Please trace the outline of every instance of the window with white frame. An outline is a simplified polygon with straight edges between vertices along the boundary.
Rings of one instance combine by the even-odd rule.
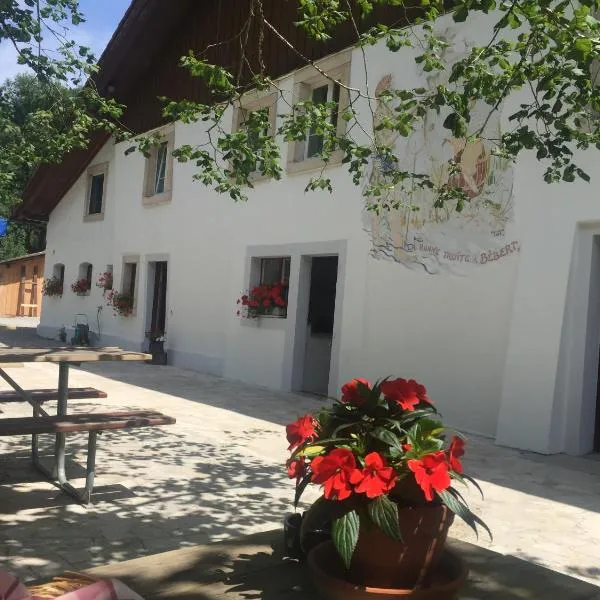
[[[137,288],[136,290],[137,282],[137,262],[129,261],[125,261],[123,264],[122,289],[121,294],[127,297],[133,309],[135,306]]]
[[[106,187],[108,171],[108,166],[106,163],[94,166],[87,170],[88,180],[85,210],[85,220],[95,220],[102,219],[104,214],[105,206]]]
[[[235,109],[233,118],[232,131],[239,131],[245,128],[252,115],[259,112],[266,114],[268,124],[262,132],[254,130],[248,130],[248,138],[249,146],[256,150],[257,162],[256,160],[255,176],[260,176],[262,168],[261,153],[260,149],[259,136],[274,135],[276,118],[276,94],[258,95],[258,93],[250,93],[243,98],[239,107]]]
[[[61,290],[64,286],[65,272],[65,265],[61,263],[58,263],[53,266],[52,277],[57,280],[60,284]]]
[[[328,76],[324,75],[311,66],[305,68],[297,72],[295,76],[295,102],[302,100],[309,101],[316,105],[334,104],[329,115],[330,123],[334,126],[337,136],[344,135],[346,128],[346,121],[340,116],[348,105],[348,93],[346,88],[349,83],[350,73],[350,52],[343,52],[319,62],[319,68]],[[315,130],[311,130],[305,139],[291,143],[288,152],[287,170],[291,173],[321,167],[324,163],[320,156],[324,146],[324,136]],[[328,163],[337,163],[341,161],[343,154],[339,151],[335,151]]]
[[[271,316],[287,317],[287,309],[291,258],[289,257],[271,257],[258,259],[259,263],[259,286],[269,298],[272,310],[270,312]]]
[[[173,159],[172,155],[174,143],[174,136],[172,128],[168,133],[165,134],[159,143],[153,146],[150,150],[150,154],[146,160],[145,175],[144,204],[151,204],[167,202],[171,200],[173,173]]]

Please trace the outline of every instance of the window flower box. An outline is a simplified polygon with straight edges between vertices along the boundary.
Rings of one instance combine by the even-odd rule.
[[[61,280],[57,277],[52,277],[45,280],[43,285],[42,292],[43,295],[49,297],[61,297],[63,293],[63,284]]]
[[[97,287],[102,288],[104,292],[112,290],[113,284],[113,274],[109,271],[105,271],[99,275],[96,285]]]
[[[237,315],[246,318],[270,317],[273,318],[287,318],[287,286],[281,283],[278,284],[263,284],[253,287],[248,293],[241,296],[237,301],[238,308]]]
[[[123,317],[130,317],[133,313],[133,300],[131,296],[119,292],[115,290],[109,290],[105,295],[106,304],[112,308],[115,315]]]
[[[89,294],[91,287],[90,282],[86,279],[81,278],[77,280],[71,284],[71,288],[74,293],[79,296],[85,296]]]

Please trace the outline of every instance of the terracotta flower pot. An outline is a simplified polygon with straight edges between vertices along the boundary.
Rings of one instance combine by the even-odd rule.
[[[388,588],[411,588],[424,582],[429,574],[436,569],[444,551],[448,530],[454,519],[454,514],[444,505],[427,504],[413,506],[399,507],[399,525],[403,540],[399,542],[387,536],[377,527],[361,527],[359,538],[348,575],[348,579],[359,584]]]
[[[312,550],[308,556],[308,567],[316,587],[322,597],[327,600],[390,600],[401,599],[428,600],[458,600],[460,590],[465,583],[468,572],[464,563],[457,555],[446,549],[442,554],[436,568],[430,572],[423,585],[416,588],[382,587],[356,584],[348,580],[349,573],[345,568],[332,542],[325,542]]]

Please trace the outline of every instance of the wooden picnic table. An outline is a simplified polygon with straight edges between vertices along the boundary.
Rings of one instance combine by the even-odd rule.
[[[48,392],[48,390],[26,391],[4,370],[11,364],[42,362],[57,363],[59,368],[56,417],[65,417],[68,413],[68,403],[70,392],[68,385],[70,366],[88,362],[123,361],[146,361],[152,358],[150,354],[123,350],[117,347],[91,348],[87,347],[25,348],[10,347],[0,349],[0,375],[13,389],[17,395],[32,406],[34,418],[51,417],[41,404],[45,398],[40,398],[39,392]],[[39,428],[23,423],[23,433],[32,433],[32,457],[35,467],[57,484],[65,491],[80,501],[89,501],[93,484],[93,465],[95,460],[96,440],[95,431],[88,428],[79,430],[90,431],[88,450],[88,474],[85,491],[82,495],[68,483],[65,468],[66,442],[66,432],[72,430],[67,423],[61,423],[59,418],[53,425],[55,433],[55,453],[53,469],[49,470],[40,462],[38,437],[44,428]],[[152,415],[145,415],[143,420],[112,418],[112,426],[103,428],[122,428],[157,424],[159,412]],[[19,428],[17,423],[8,423],[6,419],[1,420],[8,428],[3,435],[10,435]],[[175,420],[168,418],[163,422],[170,423]]]

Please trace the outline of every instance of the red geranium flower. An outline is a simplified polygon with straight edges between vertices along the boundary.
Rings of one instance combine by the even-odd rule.
[[[451,480],[449,475],[446,455],[442,450],[428,455],[419,460],[414,459],[407,462],[408,467],[414,474],[417,482],[423,490],[426,500],[433,501],[433,491],[441,492],[447,489],[451,484]]]
[[[407,380],[401,378],[394,380],[386,381],[381,384],[381,391],[387,398],[396,402],[403,410],[410,411],[414,411],[415,407],[421,402],[425,402],[431,404],[431,400],[427,396],[426,388],[414,380]]]
[[[287,425],[286,428],[287,439],[290,444],[288,450],[293,450],[307,441],[311,440],[316,434],[315,425],[315,421],[312,415],[307,414],[293,423]]]
[[[360,482],[362,478],[361,471],[356,468],[356,463],[354,455],[350,450],[343,448],[336,448],[327,455],[314,458],[311,463],[312,477],[312,482],[324,485],[324,498],[332,500],[343,500],[349,497],[352,491],[352,486]]]
[[[290,479],[296,478],[298,480],[302,479],[306,473],[306,465],[304,457],[288,460],[287,467],[288,475]]]
[[[366,386],[370,391],[371,385],[369,381],[363,378],[354,378],[342,386],[341,390],[342,392],[342,402],[348,403],[357,406],[361,406],[365,401],[364,397],[361,394],[361,386]]]
[[[382,456],[376,452],[372,452],[365,457],[365,467],[362,472],[363,479],[356,488],[356,492],[366,494],[368,498],[376,498],[390,491],[394,486],[396,482],[396,476],[393,468],[387,465]]]
[[[456,436],[454,436],[451,442],[448,452],[448,459],[451,469],[457,473],[462,474],[463,472],[463,467],[460,461],[460,457],[461,457],[465,454],[464,448],[465,444],[464,440]]]

